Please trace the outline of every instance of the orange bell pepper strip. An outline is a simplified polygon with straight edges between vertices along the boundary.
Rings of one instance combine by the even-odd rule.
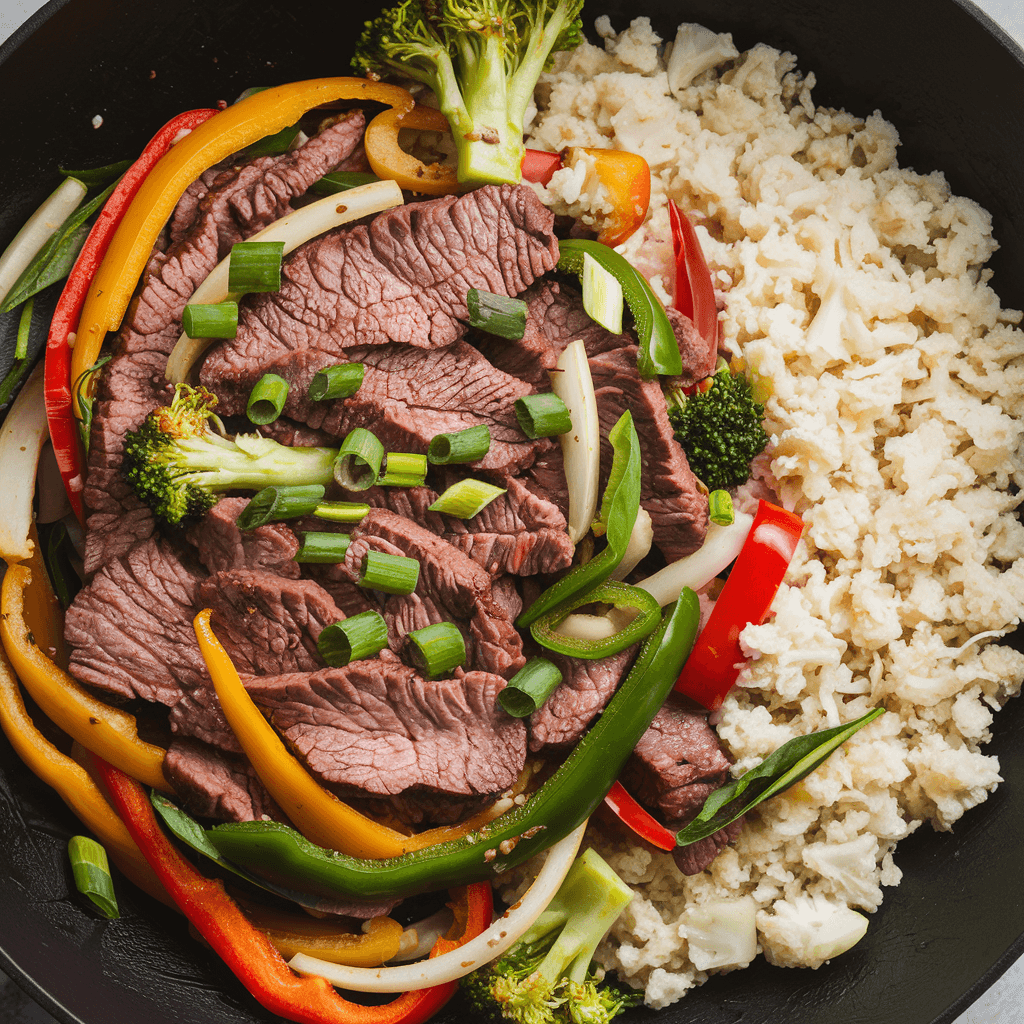
[[[357,857],[373,859],[391,857],[464,836],[480,825],[479,816],[460,825],[442,827],[412,836],[406,836],[365,816],[320,786],[288,749],[247,693],[229,656],[215,635],[210,622],[211,610],[206,608],[195,616],[194,626],[200,649],[227,721],[259,777],[292,822],[308,839],[318,845]]]
[[[0,638],[17,675],[27,691],[43,712],[61,729],[88,749],[108,758],[140,781],[168,793],[173,792],[163,774],[164,749],[139,739],[135,717],[121,710],[113,708],[96,699],[50,659],[39,647],[25,620],[25,595],[32,582],[32,572],[25,564],[8,566],[0,592]]]
[[[73,381],[95,363],[106,333],[119,328],[131,297],[159,233],[188,185],[208,168],[258,140],[292,125],[300,116],[316,106],[342,99],[374,101],[406,111],[412,110],[415,100],[402,88],[365,79],[344,77],[314,79],[281,85],[251,95],[200,124],[174,146],[151,169],[122,218],[87,292],[72,355],[69,379]]]
[[[450,132],[448,119],[436,108],[418,105],[411,111],[404,111],[397,106],[376,116],[367,127],[364,142],[367,159],[377,177],[392,179],[403,189],[430,195],[445,195],[461,191],[464,187],[457,179],[455,167],[435,163],[427,165],[401,148],[399,144],[399,130],[404,129]]]
[[[176,850],[158,826],[150,802],[139,784],[112,766],[98,761],[98,768],[122,820],[160,879],[193,926],[259,1002],[270,1011],[299,1024],[422,1024],[445,1005],[457,988],[457,982],[406,993],[384,1005],[366,1006],[349,1002],[338,995],[324,978],[299,976],[290,970],[264,933],[254,927],[227,894],[221,882],[205,878]],[[431,956],[457,948],[489,927],[491,916],[491,895],[489,883],[479,883],[454,891],[457,937],[438,939]]]
[[[585,152],[595,160],[595,171],[613,203],[613,211],[603,219],[597,240],[603,244],[614,247],[625,241],[643,224],[649,208],[651,179],[649,167],[645,159],[637,154],[616,150],[586,148]]]

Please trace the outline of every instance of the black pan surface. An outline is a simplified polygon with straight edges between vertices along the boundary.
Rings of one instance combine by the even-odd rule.
[[[344,5],[309,0],[54,0],[0,49],[0,96],[4,97],[4,143],[0,150],[0,249],[57,181],[56,166],[89,166],[134,156],[163,121],[185,109],[230,101],[249,86],[345,72],[354,36],[373,5],[352,0]],[[690,19],[733,34],[740,50],[760,40],[798,54],[801,68],[817,73],[816,100],[866,115],[878,108],[897,125],[903,140],[901,161],[923,171],[943,169],[957,192],[975,198],[991,211],[1003,247],[992,262],[1004,306],[1024,307],[1024,175],[1024,132],[1024,54],[968,2],[938,0],[649,0],[641,7],[669,39],[677,22]],[[873,917],[868,935],[853,951],[815,972],[775,969],[763,964],[711,981],[657,1016],[639,1008],[623,1020],[664,1024],[947,1024],[1024,951],[1024,707],[1013,701],[997,718],[991,752],[999,754],[1006,783],[984,805],[966,814],[951,836],[922,831],[900,844],[896,858],[906,877]],[[277,1020],[258,1006],[215,958],[189,937],[184,921],[126,884],[120,886],[123,919],[102,924],[70,896],[65,841],[81,827],[58,799],[19,763],[4,740],[0,740],[0,965],[59,1020],[77,1024],[249,1024]],[[607,12],[621,29],[642,5],[614,0],[590,0],[588,19]],[[457,1000],[438,1019],[444,1024],[470,1019]],[[8,361],[13,340],[7,332],[0,349],[0,367]]]

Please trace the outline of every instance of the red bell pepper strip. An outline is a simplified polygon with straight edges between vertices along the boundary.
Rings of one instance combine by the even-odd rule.
[[[661,849],[668,851],[677,848],[676,835],[659,822],[630,795],[620,782],[616,780],[604,799],[605,805],[629,828],[644,840]]]
[[[182,131],[191,130],[217,113],[216,109],[199,109],[182,113],[168,122],[150,141],[139,158],[127,169],[97,217],[69,276],[52,317],[45,357],[44,398],[53,450],[72,506],[79,519],[84,521],[82,498],[82,458],[72,406],[71,351],[67,338],[76,330],[89,287],[121,218],[148,174]]]
[[[733,686],[745,660],[739,641],[740,634],[748,624],[761,624],[767,614],[795,551],[802,532],[802,520],[796,515],[765,501],[760,501],[753,525],[708,620],[677,680],[675,690],[695,700],[707,709],[717,710]]]
[[[257,1000],[270,1011],[299,1024],[422,1024],[445,1005],[459,986],[457,982],[405,993],[385,1005],[365,1006],[344,1000],[324,978],[299,976],[288,967],[265,934],[253,926],[223,888],[222,882],[203,877],[176,849],[161,830],[144,790],[134,779],[96,757],[96,768],[127,828],[158,877],[190,922]],[[456,894],[455,915],[462,932],[457,939],[440,938],[431,952],[431,957],[458,947],[490,926],[492,911],[490,884],[483,881],[452,892]]]
[[[521,164],[521,173],[524,180],[542,185],[547,186],[556,170],[562,167],[561,154],[531,149],[526,149]]]
[[[718,318],[713,284],[707,263],[692,224],[676,203],[669,201],[669,208],[676,272],[674,307],[691,319],[701,336],[712,348],[717,348],[718,338]]]

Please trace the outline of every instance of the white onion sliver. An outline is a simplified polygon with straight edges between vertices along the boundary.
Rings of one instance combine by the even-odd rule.
[[[324,232],[404,203],[402,191],[394,180],[382,180],[353,188],[343,193],[330,196],[294,211],[250,237],[246,241],[283,242],[285,255]],[[193,365],[215,339],[190,338],[183,333],[169,356],[165,372],[166,379],[174,384],[186,381]],[[195,291],[189,301],[194,304],[215,303],[237,299],[228,289],[229,256],[219,263]]]
[[[354,991],[392,993],[430,987],[456,980],[500,956],[532,925],[553,898],[574,860],[586,827],[585,823],[550,848],[547,859],[527,893],[483,933],[456,949],[431,959],[395,967],[363,968],[334,964],[303,954],[295,954],[288,965],[301,974],[321,976],[337,987]]]
[[[35,212],[24,225],[0,257],[0,304],[4,301],[17,280],[54,233],[79,205],[86,194],[86,188],[78,179],[66,178]]]
[[[36,476],[41,450],[49,435],[43,397],[43,365],[41,361],[29,377],[7,415],[0,430],[0,478],[4,482],[0,501],[0,557],[10,564],[31,557],[33,547],[29,535],[32,523]]]
[[[573,429],[560,436],[569,500],[567,527],[570,538],[574,545],[589,531],[597,509],[600,467],[600,428],[593,382],[583,341],[578,338],[568,345],[559,358],[556,371],[549,373],[553,391],[569,408]]]
[[[651,594],[662,607],[676,600],[685,586],[698,591],[717,576],[738,556],[753,524],[753,518],[746,513],[736,512],[733,524],[723,526],[713,523],[709,525],[704,543],[697,551],[674,562],[635,585]]]
[[[398,953],[388,961],[390,964],[403,963],[420,959],[427,956],[438,938],[444,935],[451,926],[453,919],[452,911],[446,906],[427,918],[408,926],[403,933]]]
[[[640,507],[630,535],[626,550],[621,561],[612,572],[610,578],[621,582],[650,551],[653,543],[653,524],[650,516],[646,509]]]

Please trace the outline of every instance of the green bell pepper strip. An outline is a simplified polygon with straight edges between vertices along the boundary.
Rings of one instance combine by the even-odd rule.
[[[656,628],[660,615],[660,607],[656,599],[645,591],[614,580],[607,580],[591,590],[564,602],[530,626],[532,637],[541,645],[562,654],[588,660],[594,660],[618,653],[647,636]],[[638,615],[623,628],[610,636],[599,640],[582,639],[557,632],[557,627],[578,607],[593,602],[609,603],[618,608],[628,607],[638,610]]]
[[[602,267],[611,273],[621,284],[625,302],[632,314],[639,345],[637,367],[641,377],[648,380],[660,375],[677,376],[682,373],[682,362],[678,341],[662,304],[644,277],[622,256],[607,246],[593,240],[581,239],[567,239],[559,242],[560,256],[557,265],[558,270],[582,277],[584,254],[588,254]]]
[[[606,532],[607,545],[596,557],[570,571],[543,592],[516,620],[517,627],[525,628],[578,595],[587,593],[610,576],[625,554],[640,505],[642,459],[639,440],[631,415],[627,409],[607,435],[613,449],[613,462],[601,507],[601,514]]]
[[[270,821],[221,824],[206,832],[211,843],[229,861],[273,878],[276,883],[326,896],[363,899],[402,898],[422,892],[489,879],[543,851],[579,826],[597,808],[666,698],[694,642],[699,622],[699,605],[695,594],[687,588],[644,644],[630,672],[602,714],[562,765],[523,806],[517,807],[467,836],[389,859],[374,860],[355,858],[318,847],[289,826]]]

